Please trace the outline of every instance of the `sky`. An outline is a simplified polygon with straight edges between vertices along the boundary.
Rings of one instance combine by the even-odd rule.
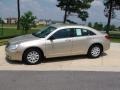
[[[28,11],[32,11],[35,16],[37,16],[38,19],[47,19],[58,20],[62,21],[63,20],[64,12],[59,9],[61,8],[56,7],[57,3],[57,0],[20,0],[21,7],[21,11],[22,15],[23,13]],[[105,24],[107,23],[107,19],[104,15],[104,9],[103,0],[94,0],[94,2],[92,2],[92,6],[91,7],[88,11],[89,13],[89,19],[88,17],[87,22],[100,22]],[[2,18],[9,17],[17,17],[17,8],[16,10],[17,4],[16,6],[17,0],[0,0],[0,17],[4,17]],[[120,26],[120,10],[119,12],[118,10],[116,19],[112,19],[112,24],[114,24],[118,26]],[[69,17],[69,19],[79,23],[81,23],[81,20],[79,18],[75,17]]]

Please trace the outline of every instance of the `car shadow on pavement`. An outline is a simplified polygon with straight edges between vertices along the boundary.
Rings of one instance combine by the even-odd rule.
[[[59,57],[46,59],[42,62],[45,63],[58,62],[69,61],[78,60],[82,60],[86,59],[93,60],[93,58],[88,58],[87,55],[74,55],[76,56],[71,56]],[[100,56],[100,58],[106,56],[108,54],[104,53]]]
[[[43,63],[56,62],[69,61],[78,60],[82,59],[86,59],[88,57],[84,55],[78,55],[76,56],[71,56],[59,57],[52,58],[46,59],[43,61]]]
[[[43,60],[42,63],[47,63],[58,62],[69,61],[78,60],[82,60],[86,59],[93,60],[93,58],[89,58],[85,55],[78,55],[74,56],[70,56],[62,57],[51,58]],[[16,64],[20,65],[25,64],[21,61],[13,61],[6,58],[7,63],[12,64]],[[99,57],[101,57],[108,56],[106,55],[108,54],[104,53]]]

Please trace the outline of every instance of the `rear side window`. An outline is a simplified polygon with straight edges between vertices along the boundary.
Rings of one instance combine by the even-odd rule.
[[[80,37],[78,36],[82,36],[82,29],[74,29],[75,36]]]
[[[97,35],[95,33],[89,30],[76,28],[75,30],[74,28],[74,36],[77,37],[84,36],[88,36]]]
[[[88,36],[97,35],[95,33],[89,30],[83,29],[82,30],[83,36]]]

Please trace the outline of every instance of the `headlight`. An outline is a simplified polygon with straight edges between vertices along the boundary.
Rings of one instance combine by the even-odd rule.
[[[13,44],[15,45],[11,45],[8,47],[12,50],[14,50],[18,48],[18,44]]]

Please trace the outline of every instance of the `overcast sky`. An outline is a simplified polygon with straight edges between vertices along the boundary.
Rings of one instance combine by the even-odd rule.
[[[56,7],[57,1],[58,0],[20,0],[21,6],[21,10],[22,14],[27,11],[32,11],[34,15],[36,15],[38,19],[47,19],[58,20],[62,21],[63,19],[64,12],[60,10],[60,9]],[[87,22],[91,21],[92,22],[102,22],[106,23],[107,22],[107,18],[105,17],[103,11],[104,13],[104,9],[103,0],[95,0],[92,4],[91,8],[88,10],[89,14],[89,19],[88,17]],[[4,18],[7,17],[17,17],[17,11],[16,6],[17,8],[16,2],[18,0],[0,0],[0,16]],[[115,25],[120,26],[120,14],[120,10],[117,14],[117,17],[119,20],[115,19],[112,20],[112,23],[117,24]],[[74,21],[81,22],[81,20],[75,17],[72,17],[68,18]]]

